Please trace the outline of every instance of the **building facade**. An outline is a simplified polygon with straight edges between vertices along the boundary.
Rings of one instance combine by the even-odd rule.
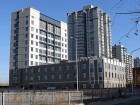
[[[136,87],[140,87],[140,67],[136,67],[134,68],[133,69],[133,80],[132,83],[133,81],[133,86]]]
[[[112,47],[112,57],[115,58],[119,59],[120,62],[122,62],[126,63],[127,61],[127,50],[124,46],[120,45],[116,45]]]
[[[68,56],[70,60],[75,60],[76,58],[76,50],[77,52],[77,56],[78,58],[82,57],[86,57],[95,56],[99,57],[103,56],[108,58],[112,58],[112,45],[111,34],[110,17],[107,13],[103,13],[103,12],[100,8],[96,7],[94,7],[90,5],[91,6],[85,6],[82,10],[75,12],[69,13],[67,14],[68,20],[68,46],[69,50],[68,52]],[[77,46],[77,50],[76,48]]]
[[[134,68],[139,67],[140,67],[140,57],[136,57],[135,59],[134,57]]]
[[[67,38],[67,24],[63,22],[56,20],[50,17],[46,16],[39,11],[31,7],[29,7],[20,10],[16,12],[12,13],[11,28],[11,34],[10,53],[10,69],[27,68],[30,66],[40,65],[46,63],[51,63],[58,62],[63,59],[68,59]]]
[[[113,58],[119,59],[119,61],[125,63],[126,67],[125,70],[126,68],[126,78],[127,84],[130,84],[133,79],[133,70],[132,70],[134,63],[133,62],[133,58],[131,54],[130,56],[127,52],[127,50],[124,46],[120,45],[116,45],[112,47],[112,54]]]
[[[23,68],[15,70],[16,69],[10,70],[11,77],[10,75],[10,86],[13,87],[17,87],[33,89],[46,89],[50,87],[54,87],[58,89],[76,89],[77,87],[77,66],[75,61],[70,61],[64,60],[59,63],[49,64],[36,66],[32,66],[28,68]],[[120,62],[116,59],[110,59],[103,57],[98,58],[94,56],[95,57],[84,57],[80,58],[77,62],[78,66],[78,81],[79,89],[89,88],[87,89],[94,88],[109,88],[124,87],[126,86],[125,69],[125,64]],[[15,73],[18,75],[16,79],[17,79],[17,82],[15,84],[14,77]]]

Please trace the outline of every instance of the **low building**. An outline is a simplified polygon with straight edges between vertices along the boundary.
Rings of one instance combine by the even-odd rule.
[[[32,66],[28,68],[25,68],[10,70],[10,86],[13,87],[36,89],[46,89],[50,87],[54,87],[58,89],[73,89],[77,88],[77,69],[76,62],[74,61],[70,61],[64,60],[59,63],[49,64],[48,64],[36,66]],[[78,66],[78,84],[80,89],[86,88],[90,89],[91,88],[111,88],[124,87],[126,86],[125,69],[125,64],[121,62],[120,63],[118,59],[111,59],[103,57],[97,58],[96,56],[94,57],[84,57],[80,58],[77,62]],[[16,78],[14,77],[15,73],[17,75]],[[16,79],[16,83],[15,81],[12,81]]]
[[[140,67],[137,67],[133,68],[133,83],[134,87],[140,87]]]

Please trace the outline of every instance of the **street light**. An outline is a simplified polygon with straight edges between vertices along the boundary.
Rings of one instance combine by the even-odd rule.
[[[75,40],[75,48],[76,52],[75,50],[76,54],[76,64],[77,76],[77,92],[79,90],[78,81],[78,68],[77,55],[77,37],[70,37],[70,38]]]

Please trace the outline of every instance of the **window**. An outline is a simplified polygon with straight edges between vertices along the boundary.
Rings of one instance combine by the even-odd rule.
[[[28,77],[26,75],[25,78],[26,82],[28,79]]]
[[[38,33],[38,29],[36,29],[36,33]]]
[[[48,31],[53,33],[53,25],[51,24],[47,24],[47,27]]]
[[[32,19],[31,24],[34,25],[34,21]]]
[[[15,62],[13,62],[13,67],[15,67]]]
[[[31,31],[34,31],[34,29],[35,28],[31,27]]]
[[[31,54],[31,58],[33,58],[33,54]]]
[[[74,66],[74,70],[77,70],[77,66],[75,64]]]
[[[39,40],[42,41],[42,37],[40,35]]]
[[[67,58],[67,55],[65,55],[65,58]]]
[[[35,35],[31,34],[31,38],[34,38],[34,36]]]
[[[58,76],[58,79],[62,79],[62,75],[60,73]]]
[[[54,80],[54,75],[51,75],[51,79]]]
[[[102,62],[98,62],[98,68],[102,68]]]
[[[27,51],[27,47],[25,47],[25,51]]]
[[[37,76],[37,79],[40,80],[40,76]]]
[[[15,60],[15,54],[13,57],[13,60]]]
[[[38,48],[36,48],[36,52],[38,52]]]
[[[26,33],[25,38],[28,38],[28,34],[27,35]]]
[[[31,61],[31,65],[33,65],[33,61]]]
[[[44,30],[46,30],[46,22],[42,21],[40,21],[40,28]]]
[[[25,61],[25,65],[27,65],[27,61]]]
[[[42,53],[42,50],[40,49],[39,48],[39,53],[43,54]]]
[[[31,45],[33,45],[33,41],[31,39]]]
[[[33,18],[34,20],[34,16],[30,16]]]
[[[31,47],[31,51],[33,51],[33,47]]]
[[[58,66],[58,70],[61,71],[61,66]]]
[[[92,72],[90,73],[92,78],[94,77],[94,73]]]
[[[101,71],[102,73],[102,68],[98,68],[100,73]]]
[[[71,77],[69,76],[71,75],[67,74],[65,75],[66,79],[69,79]]]
[[[94,67],[93,63],[90,63],[90,68],[93,69],[93,65]]]
[[[91,84],[91,88],[94,88],[94,84]]]
[[[28,27],[27,26],[25,30],[28,31]]]
[[[112,74],[112,79],[113,77],[113,72]]]
[[[16,36],[14,36],[14,40],[17,40],[19,38]]]
[[[69,70],[69,66],[66,66],[65,69],[68,70]]]
[[[34,70],[32,69],[30,69],[30,71],[32,74]]]
[[[105,72],[105,77],[107,77],[107,72]]]
[[[99,77],[99,80],[102,80],[102,77]]]
[[[116,69],[116,64],[115,66],[115,71]]]
[[[86,84],[83,84],[83,88],[86,88]]]
[[[36,46],[38,46],[38,42],[36,42]]]
[[[38,35],[36,35],[36,39],[38,39]]]
[[[33,76],[32,77],[31,75],[30,80],[33,80]]]
[[[50,67],[51,71],[54,71],[54,67]]]
[[[103,84],[101,82],[99,85],[100,88],[103,88]]]
[[[82,64],[82,69],[86,69],[86,64]]]
[[[40,68],[39,69],[38,67],[37,72],[40,73]]]
[[[82,73],[82,77],[85,78],[86,78],[86,73]]]
[[[38,55],[36,55],[36,59],[38,59]]]
[[[74,78],[77,78],[77,74],[75,72],[74,74]]]
[[[44,79],[47,80],[47,75],[46,76],[45,74]]]
[[[28,69],[25,69],[25,73],[29,72],[28,71]]]
[[[44,67],[44,72],[47,72],[47,67]]]
[[[59,27],[55,27],[54,33],[58,35],[60,35],[60,28]]]
[[[26,20],[26,26],[28,24],[28,20]]]

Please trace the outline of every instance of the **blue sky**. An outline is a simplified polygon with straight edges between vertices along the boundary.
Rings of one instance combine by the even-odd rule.
[[[117,15],[115,16],[116,13],[121,12],[127,12],[139,9],[138,2],[140,5],[140,0],[123,0],[125,1],[119,4],[119,0],[1,0],[0,7],[0,11],[1,15],[0,16],[0,49],[0,83],[1,81],[3,82],[8,81],[9,73],[9,64],[10,44],[10,39],[11,19],[11,13],[19,10],[26,7],[31,6],[40,11],[44,14],[61,21],[67,22],[67,12],[70,12],[77,11],[83,8],[83,6],[87,5],[91,5],[100,7],[103,11],[109,14],[110,14],[113,25],[112,26],[112,43],[113,45],[124,35],[129,32],[134,25],[134,21],[133,18],[135,18],[139,16],[138,14],[128,15]],[[129,38],[125,37],[121,40],[121,44],[128,48],[128,53],[140,47],[140,35],[138,32],[138,36],[134,35],[136,28],[134,28],[134,30],[129,34]],[[140,51],[137,51],[132,54],[136,57],[136,56],[140,56]],[[137,27],[139,30],[139,25]]]

